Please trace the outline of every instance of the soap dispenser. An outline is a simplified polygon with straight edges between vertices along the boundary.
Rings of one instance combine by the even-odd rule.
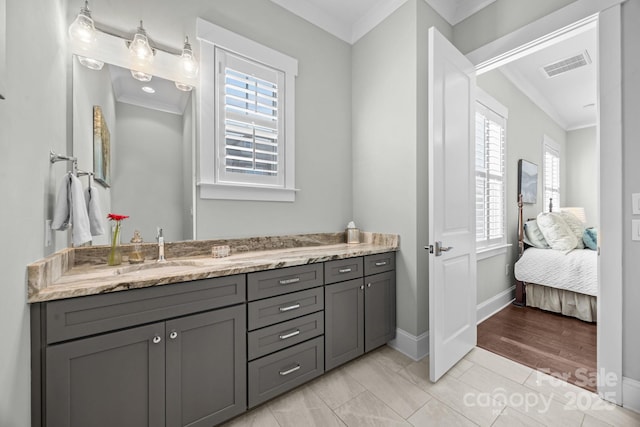
[[[129,256],[129,263],[134,264],[143,263],[145,259],[143,254],[142,247],[143,240],[139,231],[135,230],[133,236],[130,241],[133,245],[133,249]]]
[[[360,242],[360,231],[355,225],[354,221],[352,221],[348,224],[346,232],[347,236],[347,244],[359,244]]]

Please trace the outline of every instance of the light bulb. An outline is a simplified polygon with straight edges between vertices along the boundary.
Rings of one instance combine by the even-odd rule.
[[[142,71],[135,70],[131,70],[131,74],[133,78],[142,82],[147,82],[151,81],[152,77],[152,75],[144,72]]]
[[[182,91],[188,92],[192,90],[193,88],[194,87],[188,84],[176,81],[175,84],[176,88]]]
[[[189,42],[188,37],[185,37],[185,42],[180,60],[180,70],[183,76],[190,79],[197,77],[199,68],[198,63],[193,53],[191,46]]]
[[[152,62],[154,54],[153,50],[151,47],[145,30],[144,30],[142,21],[140,21],[140,27],[138,27],[137,31],[129,45],[129,50],[130,54],[135,62],[139,64],[149,64]]]
[[[80,11],[73,22],[70,26],[68,32],[72,41],[78,42],[83,45],[85,49],[90,45],[94,43],[96,39],[94,21],[92,20],[90,11],[88,7],[88,1],[85,1],[85,5]]]
[[[92,70],[96,70],[98,71],[102,69],[104,65],[104,62],[96,59],[91,58],[78,55],[78,59],[80,63],[81,64],[86,67]]]

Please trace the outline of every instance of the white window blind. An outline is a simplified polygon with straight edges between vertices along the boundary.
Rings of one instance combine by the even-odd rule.
[[[478,249],[506,243],[505,196],[506,175],[505,170],[505,155],[506,119],[481,103],[477,103],[476,116],[476,223],[476,244]]]
[[[224,143],[218,144],[216,156],[219,183],[244,183],[280,187],[284,186],[284,120],[282,95],[284,88],[284,73],[274,69],[221,49],[216,48],[216,59],[219,65],[217,72],[218,90],[217,97],[218,113],[218,140]]]
[[[560,154],[558,145],[554,142],[546,137],[543,144],[544,168],[544,190],[543,211],[548,212],[549,210],[550,198],[552,201],[555,212],[560,206]]]

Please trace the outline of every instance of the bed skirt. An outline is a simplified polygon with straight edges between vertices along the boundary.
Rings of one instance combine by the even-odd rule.
[[[587,322],[596,322],[597,318],[597,297],[560,289],[534,284],[526,283],[526,305],[562,314],[567,316],[574,317]]]

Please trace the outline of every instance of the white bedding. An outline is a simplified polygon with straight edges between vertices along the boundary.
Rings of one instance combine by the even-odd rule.
[[[571,291],[593,296],[597,296],[597,255],[596,251],[585,249],[577,249],[567,252],[550,249],[540,249],[531,247],[525,250],[523,255],[515,264],[515,276],[517,280],[529,283],[533,283]]]

